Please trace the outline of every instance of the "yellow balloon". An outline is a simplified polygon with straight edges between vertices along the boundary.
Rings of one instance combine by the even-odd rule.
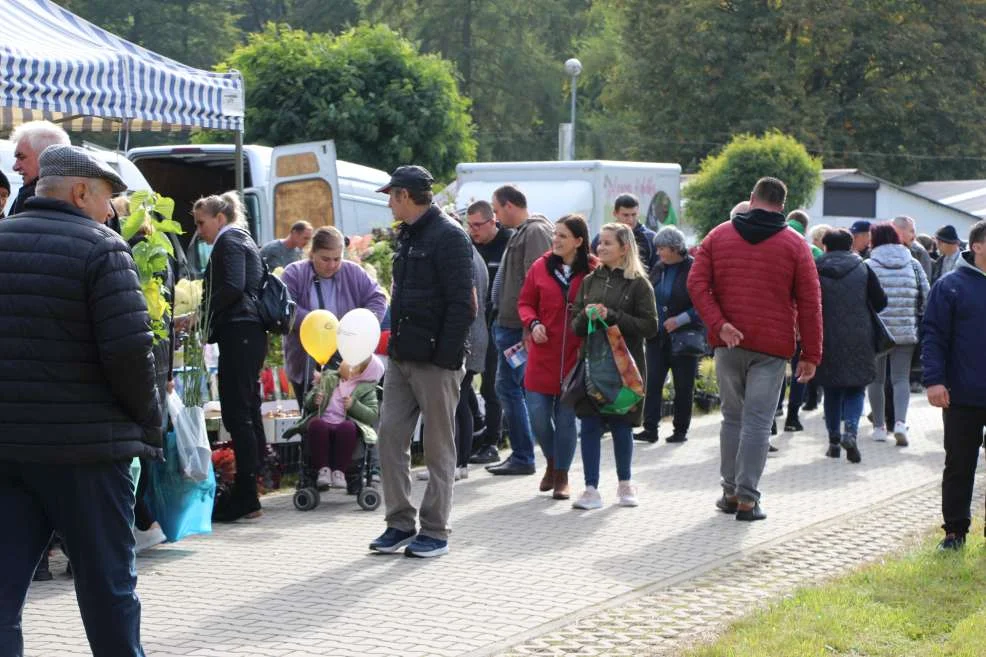
[[[337,334],[339,322],[332,312],[321,309],[310,312],[301,323],[300,330],[300,339],[303,347],[310,356],[323,367],[328,362],[336,351],[337,347]]]

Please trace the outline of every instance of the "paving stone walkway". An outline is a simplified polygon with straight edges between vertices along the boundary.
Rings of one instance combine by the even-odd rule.
[[[770,458],[762,485],[768,520],[748,525],[718,512],[711,506],[718,494],[718,416],[697,418],[687,444],[637,446],[633,464],[642,504],[633,510],[614,506],[616,479],[610,448],[604,445],[602,489],[606,508],[584,513],[536,492],[538,477],[494,478],[476,466],[468,480],[457,483],[450,556],[433,561],[368,554],[365,545],[383,529],[382,512],[362,512],[351,497],[329,492],[316,510],[304,514],[293,509],[289,495],[264,498],[266,514],[261,520],[216,528],[215,534],[158,547],[139,559],[144,644],[148,655],[303,657],[320,655],[664,655],[717,630],[724,599],[735,610],[777,595],[814,576],[828,576],[892,549],[937,522],[942,455],[940,414],[915,394],[911,410],[912,442],[906,449],[861,439],[862,465],[824,458],[825,438],[820,411],[804,416],[806,432],[776,437],[780,452]],[[25,613],[26,654],[35,657],[89,655],[69,579],[34,585]],[[728,574],[736,561],[762,575],[737,582]],[[838,540],[842,557],[828,550]]]

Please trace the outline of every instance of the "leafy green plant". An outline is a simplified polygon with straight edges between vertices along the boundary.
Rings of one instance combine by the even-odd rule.
[[[144,189],[133,194],[129,199],[131,214],[122,222],[121,230],[123,238],[129,241],[142,232],[142,239],[131,249],[138,272],[142,290],[146,300],[155,342],[169,339],[166,319],[171,315],[171,305],[167,297],[166,278],[169,257],[174,256],[174,249],[166,233],[182,234],[181,224],[172,219],[175,206],[174,200]]]
[[[729,212],[736,203],[748,199],[757,180],[765,175],[782,179],[788,187],[787,207],[793,209],[809,205],[820,182],[821,160],[810,156],[802,144],[793,138],[773,130],[762,137],[739,135],[719,153],[708,157],[702,163],[700,173],[683,189],[687,202],[685,213],[687,221],[702,235],[729,218]]]

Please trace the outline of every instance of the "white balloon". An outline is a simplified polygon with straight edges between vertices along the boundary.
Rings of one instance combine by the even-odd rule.
[[[379,321],[372,312],[364,308],[358,308],[350,311],[344,315],[340,321],[337,333],[337,348],[344,361],[353,365],[359,364],[367,360],[375,351],[380,339],[381,331]]]

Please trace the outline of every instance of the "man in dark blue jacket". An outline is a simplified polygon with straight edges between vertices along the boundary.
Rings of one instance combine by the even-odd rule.
[[[986,330],[986,240],[986,221],[980,221],[970,230],[969,249],[962,253],[954,270],[940,279],[931,289],[923,322],[924,333],[922,346],[923,380],[930,404],[943,409],[945,457],[942,488],[942,509],[946,536],[939,546],[943,549],[959,549],[964,545],[971,519],[971,505],[978,454],[986,427]]]
[[[111,215],[110,196],[126,189],[114,171],[78,147],[54,145],[42,152],[36,196],[26,201],[23,213],[0,222],[0,252],[4,253],[0,287],[0,361],[5,365],[0,384],[0,580],[0,655],[23,655],[21,616],[31,578],[54,531],[61,536],[73,568],[78,603],[94,657],[143,657],[139,634],[141,606],[135,592],[134,484],[129,465],[134,457],[156,458],[160,452],[162,418],[154,382],[154,362],[148,312],[128,245],[104,225]]]
[[[389,194],[389,204],[395,219],[401,222],[394,258],[388,369],[385,378],[378,436],[387,530],[370,544],[370,550],[390,554],[404,548],[407,556],[427,558],[448,553],[449,520],[457,455],[454,434],[454,417],[463,376],[468,332],[476,313],[473,289],[473,248],[464,230],[432,203],[432,175],[421,166],[402,166],[395,170],[389,183],[377,191]],[[423,438],[425,460],[430,476],[418,513],[412,502],[409,452],[411,436],[421,415],[428,419]]]

